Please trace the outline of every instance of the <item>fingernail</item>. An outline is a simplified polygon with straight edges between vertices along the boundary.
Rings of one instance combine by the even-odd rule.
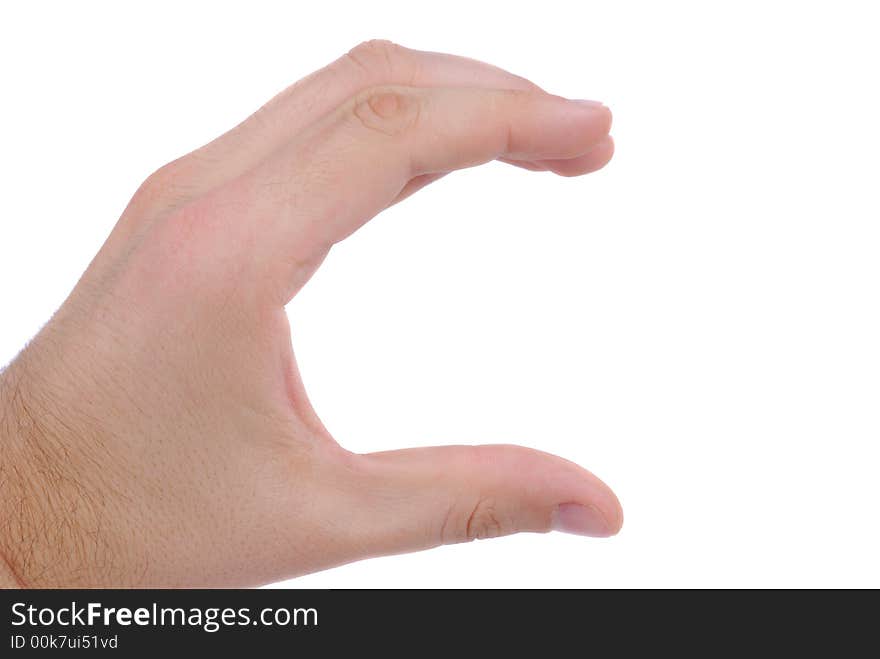
[[[612,534],[605,518],[597,508],[591,505],[585,506],[573,503],[566,503],[558,506],[554,512],[553,519],[553,529],[562,532],[592,537],[608,537]]]
[[[598,108],[603,107],[603,103],[598,101],[583,99],[573,99],[573,102],[584,105],[590,107]]]

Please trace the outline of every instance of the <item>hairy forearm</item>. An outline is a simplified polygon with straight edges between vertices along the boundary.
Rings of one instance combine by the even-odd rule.
[[[50,557],[52,537],[70,532],[71,524],[67,515],[54,516],[50,514],[52,500],[59,495],[50,484],[52,474],[58,474],[62,467],[63,446],[49,437],[45,420],[26,392],[27,387],[19,359],[0,374],[0,478],[0,558],[0,573],[5,581],[14,586],[53,585],[56,578],[51,568],[52,559],[57,565],[58,556]]]
[[[53,403],[45,393],[39,395],[20,358],[0,374],[0,521],[0,585],[7,587],[53,587],[99,585],[98,575],[111,561],[102,524],[104,509],[94,481],[84,477],[82,466],[82,446],[85,441],[73,420],[52,409]]]
[[[20,462],[21,420],[15,408],[18,392],[16,377],[12,369],[8,368],[0,371],[0,587],[5,588],[25,587],[26,585],[18,575],[14,565],[17,561],[12,554],[17,554],[21,544],[20,528],[20,515],[16,513],[16,508],[20,508],[23,501],[23,469]]]

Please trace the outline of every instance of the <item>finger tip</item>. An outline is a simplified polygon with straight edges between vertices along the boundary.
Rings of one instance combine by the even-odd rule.
[[[615,492],[603,482],[605,488],[600,499],[594,504],[601,513],[606,525],[606,534],[602,537],[609,537],[617,535],[622,530],[624,519],[624,515],[622,506]]]
[[[577,177],[597,171],[606,166],[613,156],[615,149],[614,141],[610,135],[605,135],[586,152],[576,157],[565,159],[544,160],[539,162],[544,168],[560,176],[567,177]]]
[[[622,517],[616,513],[611,514],[595,503],[579,503],[571,502],[558,505],[553,513],[552,526],[553,530],[569,534],[598,538],[606,538],[616,535],[620,530],[622,523]]]
[[[624,521],[624,512],[619,500],[615,494],[611,491],[611,497],[614,503],[606,509],[605,518],[608,525],[609,537],[612,536],[617,535],[622,529]]]
[[[613,114],[610,108],[599,101],[583,100],[576,100],[577,106],[583,110],[585,119],[589,124],[589,133],[593,135],[606,135],[610,132],[613,122]]]
[[[594,149],[591,153],[593,157],[590,164],[583,173],[585,174],[597,171],[607,166],[614,156],[615,150],[615,142],[610,134],[604,137]]]
[[[551,528],[556,531],[592,537],[609,537],[617,535],[623,526],[623,511],[620,501],[614,492],[606,483],[590,472],[580,469],[580,476],[576,483],[570,483],[567,494],[556,500],[562,502],[555,506],[551,519]]]

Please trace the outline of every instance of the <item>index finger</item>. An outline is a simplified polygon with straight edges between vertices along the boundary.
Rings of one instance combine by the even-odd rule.
[[[599,103],[569,100],[539,92],[452,88],[378,87],[358,95],[305,136],[244,177],[237,187],[238,207],[248,209],[239,220],[252,226],[251,234],[260,236],[261,259],[279,265],[278,276],[287,281],[302,281],[297,264],[312,262],[394,201],[407,184],[416,177],[474,166],[501,157],[521,160],[578,158],[608,138],[611,121],[610,111]],[[282,282],[281,289],[293,294]]]

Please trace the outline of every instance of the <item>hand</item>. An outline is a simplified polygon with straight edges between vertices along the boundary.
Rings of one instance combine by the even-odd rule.
[[[575,176],[601,168],[611,158],[610,113],[602,104],[554,97],[523,79],[477,61],[405,49],[386,42],[368,42],[285,91],[230,133],[155,172],[139,189],[106,242],[63,307],[0,378],[0,580],[27,586],[239,586],[265,583],[369,557],[525,531],[546,532],[552,528],[592,536],[610,536],[620,529],[623,514],[613,492],[589,472],[561,458],[516,446],[450,446],[358,455],[345,450],[331,438],[310,406],[295,365],[285,307],[336,244],[381,211],[451,171],[498,159],[528,169]]]

